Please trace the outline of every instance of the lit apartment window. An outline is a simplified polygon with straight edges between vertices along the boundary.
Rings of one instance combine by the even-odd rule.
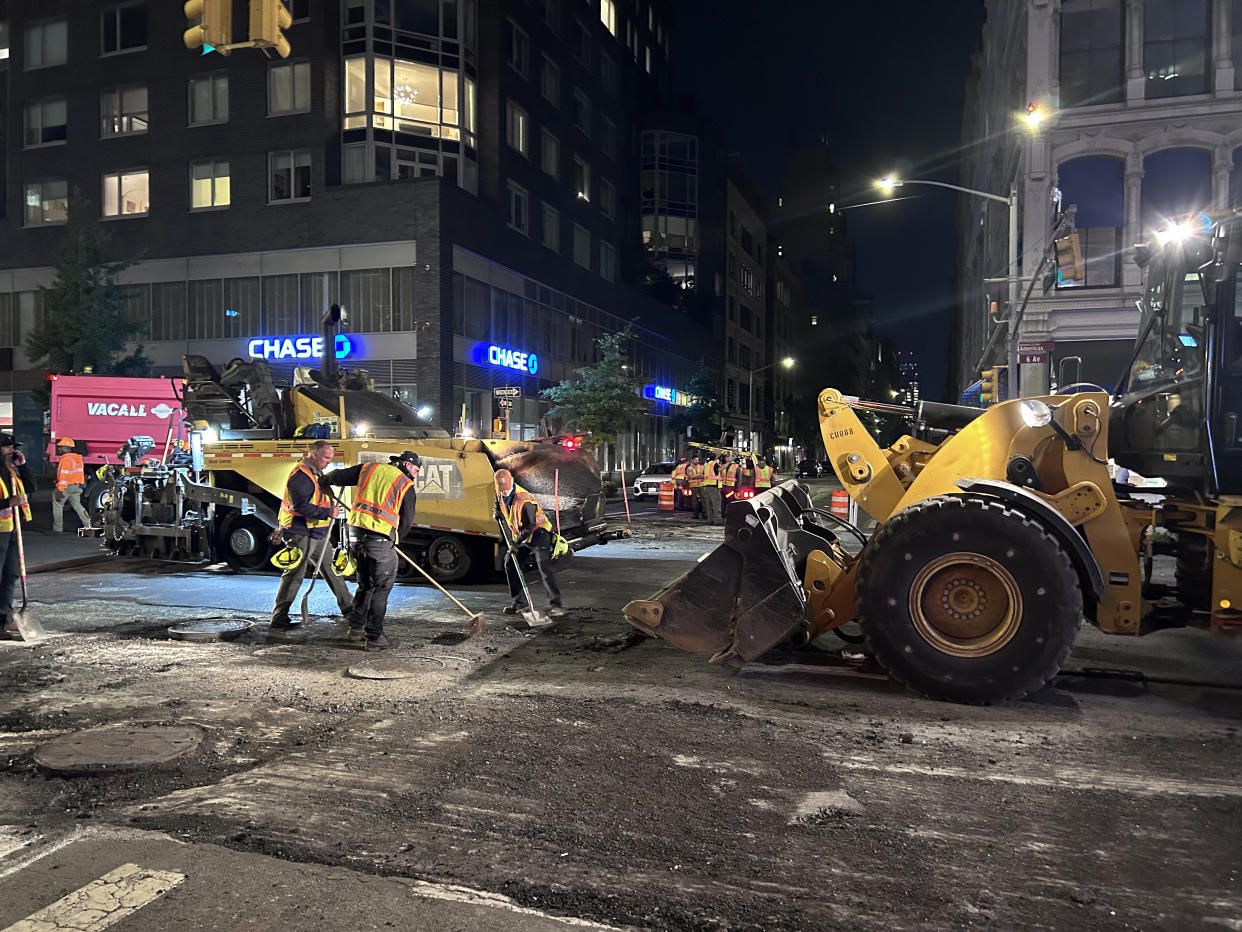
[[[30,226],[64,223],[67,219],[67,182],[63,180],[30,183],[25,186],[24,209],[24,224]]]
[[[24,145],[28,147],[63,143],[66,139],[67,128],[66,101],[62,96],[29,102],[24,109]]]
[[[146,215],[149,211],[149,190],[148,169],[142,168],[125,172],[111,173],[103,175],[103,189],[102,196],[104,217],[133,216]]]
[[[215,73],[192,76],[189,80],[189,124],[194,125],[227,122],[229,118],[229,91],[228,72],[221,71]]]
[[[509,180],[507,184],[508,198],[508,227],[524,235],[529,235],[529,195],[526,189]]]
[[[524,156],[528,155],[528,131],[529,123],[527,113],[511,101],[506,103],[506,138],[509,146]]]
[[[559,139],[545,128],[541,136],[541,169],[553,178],[559,178]]]
[[[573,189],[578,199],[590,202],[590,165],[578,156],[574,156],[573,175]]]
[[[616,254],[615,249],[611,244],[601,241],[599,251],[599,273],[601,277],[610,282],[616,281]]]
[[[590,135],[591,107],[589,97],[581,90],[575,87],[573,95],[573,118],[575,126],[588,136]]]
[[[510,36],[508,64],[523,77],[528,77],[530,65],[530,43],[527,34],[511,21],[508,24]]]
[[[560,69],[552,60],[545,55],[542,60],[541,75],[541,93],[544,98],[555,106],[560,107]]]
[[[269,68],[268,77],[268,116],[308,112],[310,108],[310,88],[311,84],[310,63],[305,61],[272,64]]]
[[[591,236],[589,230],[575,223],[573,229],[573,258],[575,263],[584,268],[589,269],[591,257]]]
[[[109,54],[139,50],[147,47],[147,16],[145,3],[138,2],[105,9],[102,14],[102,54]]]
[[[230,202],[230,165],[228,161],[206,160],[191,163],[191,209],[198,209],[228,206]]]
[[[311,155],[309,150],[298,150],[269,153],[269,203],[283,202],[304,201],[310,198]]]
[[[135,86],[102,91],[100,101],[100,133],[102,137],[115,136],[147,132],[149,126],[148,119],[148,96],[146,86]]]
[[[560,253],[560,220],[559,211],[545,202],[542,206],[542,245],[555,252]]]
[[[617,18],[615,0],[600,0],[600,15],[601,21],[612,35],[615,36],[617,32]]]
[[[64,19],[35,24],[26,27],[24,48],[25,52],[24,66],[27,70],[64,64],[67,59],[67,24]]]

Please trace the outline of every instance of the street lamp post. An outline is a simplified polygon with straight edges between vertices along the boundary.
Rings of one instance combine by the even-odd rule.
[[[1016,324],[1019,276],[1018,257],[1018,218],[1016,185],[1011,185],[1008,198],[986,192],[934,180],[902,180],[884,177],[877,182],[877,187],[889,194],[896,188],[908,185],[921,185],[945,188],[1003,204],[1008,207],[1008,267],[1006,276],[1008,287],[1008,364],[1009,394],[1011,398],[1019,397],[1018,374],[1018,346],[1019,336]],[[1028,123],[1033,127],[1038,125],[1038,121],[1032,122],[1028,116]]]
[[[781,360],[769,364],[758,369],[750,369],[749,374],[748,409],[747,415],[748,419],[748,445],[752,446],[750,453],[754,455],[753,442],[754,377],[757,373],[761,373],[779,364],[788,369],[796,363],[792,357],[785,357]]]

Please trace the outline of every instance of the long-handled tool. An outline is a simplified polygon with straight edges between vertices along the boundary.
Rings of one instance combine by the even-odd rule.
[[[415,561],[402,551],[400,547],[394,546],[395,552],[422,575],[443,594],[453,602],[470,617],[470,624],[467,630],[467,636],[472,636],[482,631],[486,624],[486,613],[473,613],[455,597],[442,586]]]
[[[498,495],[497,500],[497,522],[508,549],[509,556],[522,588],[528,610],[519,612],[529,627],[542,627],[552,624],[552,618],[542,615],[535,609],[530,590],[520,564],[519,554],[509,527],[503,516],[503,504]]]
[[[315,584],[316,579],[319,575],[328,546],[329,540],[326,538],[321,541],[321,550],[313,570],[311,572],[311,580],[301,601],[301,609],[302,623],[309,627],[308,601]],[[315,542],[313,538],[308,538],[307,548],[313,547]],[[310,559],[308,555],[303,559]]]
[[[28,601],[27,580],[27,570],[24,552],[24,546],[21,526],[22,522],[20,505],[14,505],[13,509],[15,538],[18,550],[20,573],[21,605],[13,616],[23,640],[30,641],[46,638],[47,634],[39,622],[27,614]]]

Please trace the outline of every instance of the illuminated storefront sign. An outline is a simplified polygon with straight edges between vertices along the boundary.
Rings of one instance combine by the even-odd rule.
[[[539,361],[536,354],[492,344],[477,344],[475,358],[478,363],[500,368],[504,368],[533,375],[537,374]]]
[[[247,345],[248,355],[252,358],[272,359],[276,360],[295,359],[301,360],[318,359],[322,357],[323,341],[321,336],[295,336],[291,337],[252,338]],[[351,337],[339,333],[335,338],[335,355],[338,360],[352,357],[357,348]]]
[[[651,384],[644,387],[643,392],[644,397],[653,400],[681,406],[687,406],[692,403],[685,393],[680,393],[672,387]]]

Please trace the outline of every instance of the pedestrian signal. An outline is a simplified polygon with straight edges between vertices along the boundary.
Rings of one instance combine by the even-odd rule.
[[[494,418],[493,425],[493,433],[502,434],[506,432],[505,422],[505,418]]]

